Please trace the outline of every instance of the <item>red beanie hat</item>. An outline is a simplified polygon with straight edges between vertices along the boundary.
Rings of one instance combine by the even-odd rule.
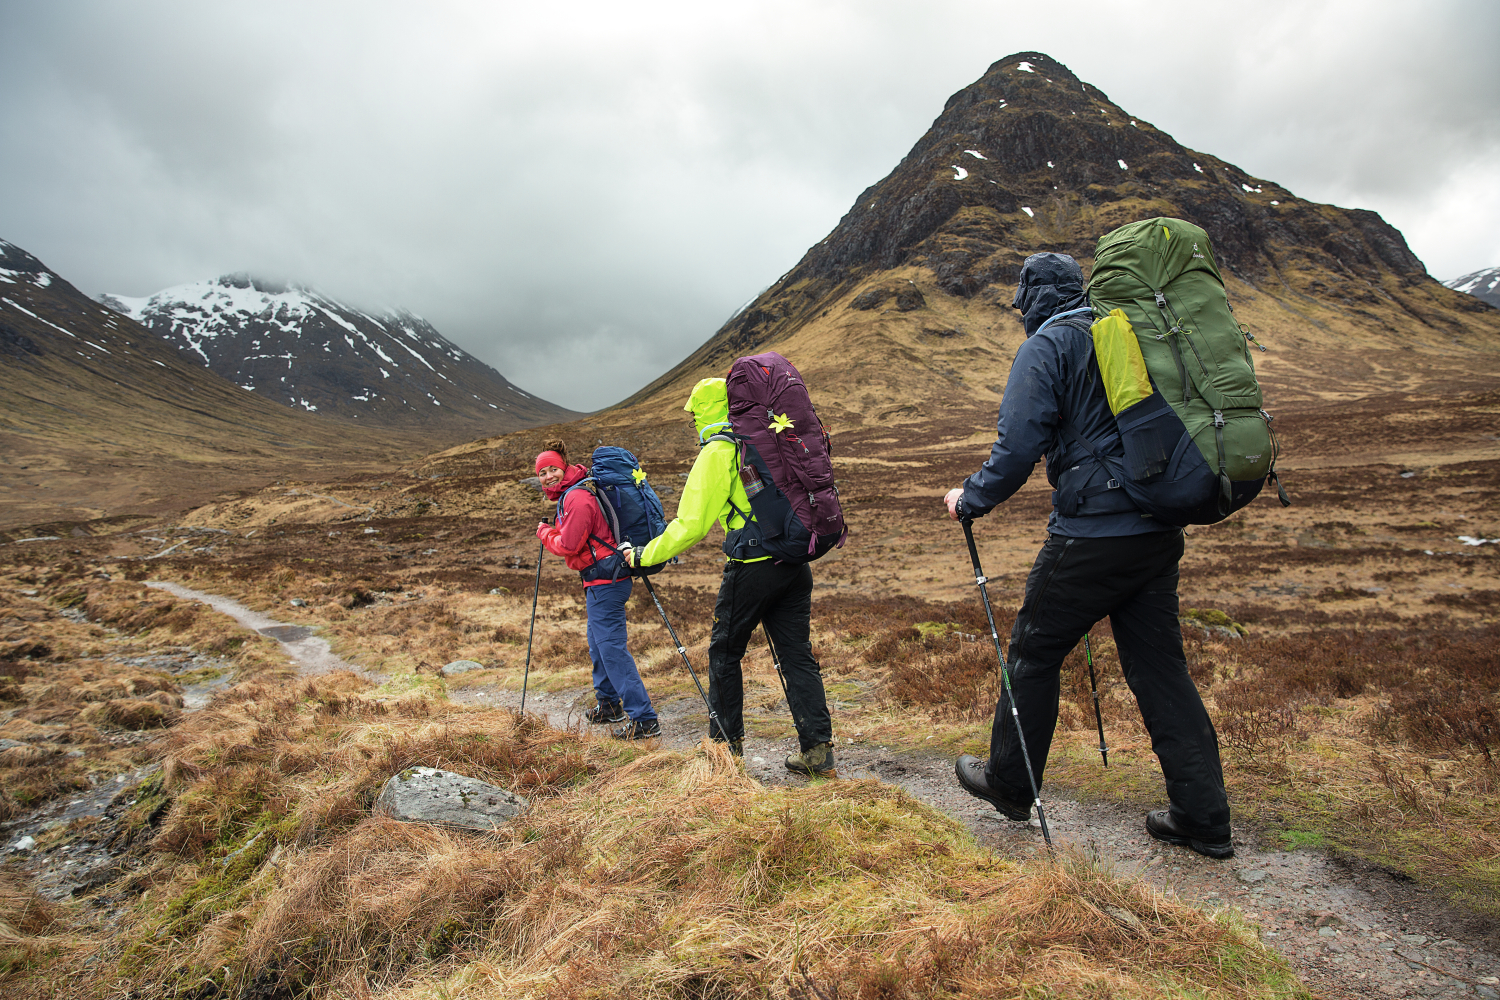
[[[537,457],[535,464],[535,472],[539,474],[546,467],[553,466],[566,471],[568,466],[564,458],[557,452],[549,450],[541,452]]]

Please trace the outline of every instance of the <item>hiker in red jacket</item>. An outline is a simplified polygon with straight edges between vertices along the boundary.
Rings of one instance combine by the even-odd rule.
[[[650,739],[661,735],[658,719],[626,643],[626,603],[632,592],[632,578],[615,551],[615,542],[590,483],[578,484],[590,475],[583,465],[568,465],[562,442],[550,442],[547,449],[536,457],[535,468],[547,498],[559,502],[556,524],[538,523],[537,536],[547,550],[563,558],[569,568],[580,571],[585,590],[588,641],[597,705],[584,715],[593,724],[623,723],[611,733],[618,739]]]

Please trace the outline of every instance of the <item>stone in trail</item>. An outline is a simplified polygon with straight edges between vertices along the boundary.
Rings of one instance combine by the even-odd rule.
[[[396,774],[385,783],[375,803],[374,812],[404,822],[427,822],[446,826],[487,832],[524,813],[529,807],[527,800],[499,787],[457,773],[426,767],[413,767]]]
[[[450,676],[475,670],[485,669],[485,665],[475,660],[461,659],[450,662],[441,668],[442,676]]]

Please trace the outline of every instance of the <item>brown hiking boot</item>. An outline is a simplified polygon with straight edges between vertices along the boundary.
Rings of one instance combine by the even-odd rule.
[[[809,776],[828,777],[836,777],[833,747],[832,742],[823,742],[799,753],[790,755],[786,758],[785,765],[789,771]]]

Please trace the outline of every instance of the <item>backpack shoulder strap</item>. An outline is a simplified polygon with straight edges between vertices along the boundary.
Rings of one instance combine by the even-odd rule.
[[[735,465],[739,465],[739,457],[744,436],[731,432],[718,432],[704,439],[703,445],[713,441],[724,441],[735,445]],[[732,501],[732,485],[731,493],[726,502],[734,515],[740,518],[743,526],[750,523],[752,519],[751,513],[742,510]],[[731,471],[734,476],[738,476],[738,467]]]

